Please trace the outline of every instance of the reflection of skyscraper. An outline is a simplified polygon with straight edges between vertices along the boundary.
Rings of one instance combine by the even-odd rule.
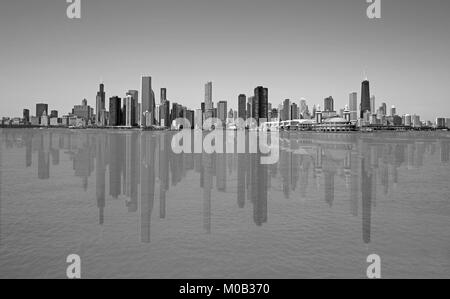
[[[39,140],[40,143],[38,151],[38,178],[42,180],[45,180],[50,178],[50,154],[48,150],[44,149],[44,135],[41,135]]]
[[[361,161],[361,179],[362,201],[362,227],[363,239],[364,243],[369,244],[371,241],[371,224],[372,202],[372,175],[369,166],[367,165],[369,162],[371,160],[366,158]]]
[[[371,111],[370,90],[370,84],[368,80],[366,78],[366,80],[362,82],[361,101],[361,111],[360,118],[363,118],[365,113],[368,111],[370,112]]]
[[[146,243],[150,243],[151,239],[151,217],[154,205],[155,177],[155,139],[151,133],[142,133],[140,136],[140,145],[141,149],[140,154],[140,170],[141,182],[140,186],[141,191],[140,198],[140,215],[141,242]]]
[[[210,154],[203,154],[203,161],[204,173],[203,196],[203,224],[204,228],[207,233],[211,233],[211,197],[213,182],[214,169],[213,164],[214,155]]]
[[[110,145],[109,156],[109,180],[110,196],[117,199],[121,193],[121,175],[122,171],[121,166],[122,166],[121,162],[124,158],[124,154],[122,150],[122,145],[124,142],[122,134],[110,134],[109,136],[110,140],[109,145]]]
[[[329,204],[330,208],[333,204],[335,196],[335,177],[336,173],[335,169],[325,167],[324,172],[324,181],[325,201]]]
[[[238,172],[237,177],[238,175],[237,182],[237,199],[238,207],[240,208],[244,208],[245,206],[245,198],[246,174],[246,170],[248,167],[248,161],[245,154],[238,154]]]
[[[130,133],[125,136],[126,153],[124,158],[126,162],[125,167],[125,194],[127,198],[127,206],[129,212],[136,212],[138,208],[138,190],[137,190],[139,182],[140,170],[138,159],[138,138],[137,133]]]
[[[102,225],[104,224],[104,210],[106,205],[105,190],[105,183],[106,165],[105,165],[106,141],[105,135],[97,135],[96,152],[96,195],[97,207],[99,211],[99,224]]]
[[[256,225],[260,226],[268,221],[268,212],[267,208],[268,194],[268,166],[261,164],[261,154],[252,154],[250,158],[252,183],[255,184],[251,186],[252,192],[251,191],[253,206],[253,213],[254,221]]]
[[[353,216],[357,216],[359,211],[359,205],[358,207],[359,197],[359,188],[360,184],[359,182],[360,178],[360,174],[359,172],[361,168],[359,165],[360,160],[358,157],[358,152],[352,152],[351,155],[351,182],[350,199],[351,213]]]
[[[2,245],[2,174],[3,166],[2,162],[3,150],[3,138],[0,138],[0,249]],[[2,134],[3,133],[0,129],[0,134]]]
[[[159,164],[160,196],[160,218],[162,219],[166,218],[166,194],[169,189],[169,158],[168,151],[170,148],[170,141],[167,135],[165,134],[160,136],[159,151],[159,157],[160,155]]]

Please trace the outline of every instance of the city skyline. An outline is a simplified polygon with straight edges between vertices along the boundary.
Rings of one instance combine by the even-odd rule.
[[[445,86],[450,79],[448,71],[450,67],[446,54],[450,44],[450,39],[446,31],[450,22],[445,13],[450,3],[439,1],[399,1],[383,3],[383,15],[380,21],[369,20],[365,15],[367,4],[363,1],[285,1],[278,7],[268,1],[211,1],[193,0],[180,3],[176,1],[132,1],[126,4],[115,1],[100,0],[83,4],[82,20],[71,22],[65,16],[66,3],[56,3],[48,0],[33,4],[20,0],[0,5],[0,26],[3,37],[11,42],[5,44],[6,55],[0,58],[2,66],[0,85],[9,103],[1,107],[3,116],[19,116],[23,108],[42,101],[59,111],[69,111],[73,104],[86,97],[93,104],[98,82],[102,77],[108,86],[108,96],[123,95],[123,87],[141,90],[135,75],[151,73],[155,80],[151,83],[156,87],[165,86],[170,92],[170,100],[195,108],[202,97],[202,85],[208,80],[215,82],[214,101],[227,100],[236,109],[235,99],[242,91],[249,95],[255,86],[269,86],[271,102],[278,103],[289,97],[293,102],[305,98],[310,103],[321,103],[325,96],[333,95],[336,107],[343,107],[347,102],[349,93],[360,89],[359,82],[365,71],[370,79],[378,102],[394,103],[405,112],[415,111],[426,119],[448,115],[435,115],[435,110],[450,111]],[[124,51],[122,47],[112,47],[127,35],[127,43],[133,46]],[[118,15],[127,20],[126,25],[113,23],[110,17]],[[20,84],[25,81],[28,86],[24,89]],[[334,11],[322,18],[327,11]],[[243,50],[238,44],[247,45]],[[10,18],[19,14],[22,18]],[[261,44],[252,40],[266,41]]]

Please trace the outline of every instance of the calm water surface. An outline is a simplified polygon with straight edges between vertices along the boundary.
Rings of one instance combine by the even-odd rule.
[[[74,253],[82,256],[82,278],[366,278],[367,255],[375,253],[381,256],[383,278],[450,278],[450,137],[448,133],[309,134],[292,132],[280,134],[280,162],[273,165],[260,165],[261,154],[174,154],[171,147],[172,133],[46,130],[4,130],[0,130],[0,278],[66,278],[66,256]]]

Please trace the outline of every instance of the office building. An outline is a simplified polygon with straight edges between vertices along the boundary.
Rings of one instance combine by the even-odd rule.
[[[361,99],[361,115],[360,113],[361,118],[364,118],[364,114],[367,112],[371,112],[370,90],[370,84],[368,80],[367,79],[362,82]]]

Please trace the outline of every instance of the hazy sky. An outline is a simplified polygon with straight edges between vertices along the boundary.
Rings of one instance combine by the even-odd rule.
[[[438,116],[450,117],[450,98],[448,88],[450,81],[450,0],[382,0],[382,20],[369,20],[366,16],[367,0],[95,0],[82,0],[82,19],[77,21],[66,19],[66,0],[9,0],[0,2],[0,88],[3,94],[0,109],[0,116],[20,116],[23,108],[29,108],[34,116],[36,102],[45,102],[64,115],[85,97],[94,106],[98,82],[103,78],[108,98],[115,95],[123,97],[127,89],[140,89],[140,75],[147,74],[153,76],[153,86],[158,101],[160,87],[167,87],[169,100],[197,109],[204,97],[204,84],[209,80],[214,82],[213,101],[228,100],[231,107],[236,108],[239,93],[251,94],[256,86],[263,85],[269,88],[269,99],[276,107],[285,97],[297,101],[304,97],[311,104],[323,104],[323,98],[331,95],[336,99],[335,107],[340,108],[347,104],[349,92],[357,91],[359,96],[364,70],[371,82],[371,93],[377,96],[377,107],[384,101],[390,106],[395,104],[400,113],[417,113],[430,120]]]

